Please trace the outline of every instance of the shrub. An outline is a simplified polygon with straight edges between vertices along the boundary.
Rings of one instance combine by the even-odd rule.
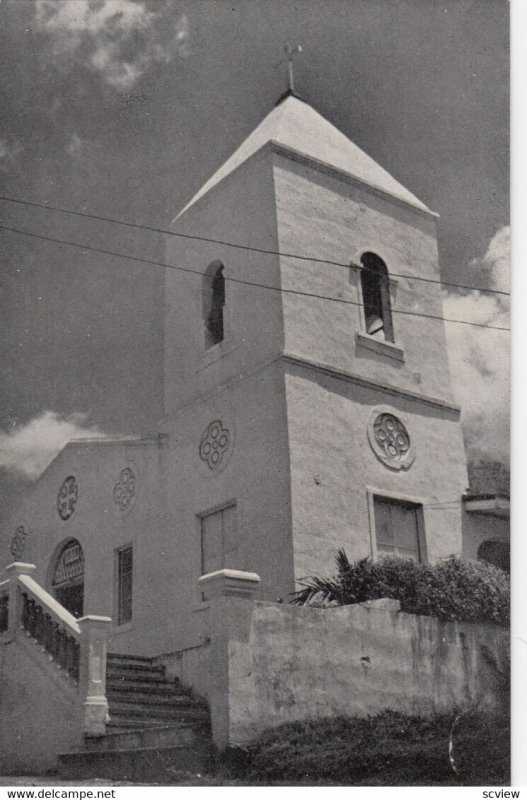
[[[336,556],[337,572],[332,578],[310,577],[299,582],[304,588],[294,594],[292,602],[299,605],[345,605],[383,598],[399,599],[402,611],[419,615],[434,616],[448,621],[489,622],[507,626],[510,618],[510,579],[506,573],[487,563],[452,557],[433,565],[417,563],[410,559],[384,558],[376,562],[364,559],[353,564],[349,562],[345,552],[341,549]]]

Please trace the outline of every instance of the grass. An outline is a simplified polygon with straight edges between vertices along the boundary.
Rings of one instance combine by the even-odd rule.
[[[510,721],[507,713],[484,713],[474,710],[456,714],[442,714],[429,718],[409,716],[391,711],[363,719],[340,717],[290,723],[268,732],[245,752],[236,769],[228,769],[233,779],[249,785],[265,784],[284,785],[360,785],[383,786],[418,785],[506,785],[510,783]],[[224,783],[229,782],[224,770]]]

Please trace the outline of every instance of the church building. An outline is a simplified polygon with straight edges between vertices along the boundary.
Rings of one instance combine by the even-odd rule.
[[[226,567],[258,573],[262,598],[287,600],[300,577],[332,573],[336,551],[343,546],[351,560],[388,553],[429,561],[462,552],[462,496],[468,484],[459,410],[452,398],[442,310],[436,234],[437,216],[304,101],[289,93],[176,217],[166,241],[166,280],[164,314],[164,417],[151,437],[74,441],[67,445],[42,476],[11,525],[21,557],[37,566],[35,578],[78,617],[86,613],[112,616],[112,648],[150,655],[192,645],[200,635],[207,602],[197,588],[198,575]],[[3,562],[14,560],[7,547]]]
[[[390,554],[428,563],[463,551],[464,496],[468,483],[459,407],[453,402],[444,327],[436,229],[437,215],[298,96],[289,92],[180,212],[166,235],[164,325],[163,415],[150,435],[71,441],[52,462],[12,517],[2,553],[4,567],[16,560],[36,565],[31,577],[76,618],[88,615],[110,617],[109,651],[150,658],[198,647],[206,640],[211,611],[211,595],[199,576],[227,569],[258,575],[257,599],[287,603],[302,577],[333,574],[336,551],[343,547],[351,561]]]

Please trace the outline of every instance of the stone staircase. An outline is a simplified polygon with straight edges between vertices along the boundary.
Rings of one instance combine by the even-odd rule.
[[[85,737],[85,746],[83,750],[62,754],[59,758],[59,773],[61,777],[73,779],[96,778],[149,783],[178,783],[178,773],[210,773],[214,767],[214,750],[210,733],[209,711],[206,702],[193,697],[179,682],[167,679],[164,666],[154,663],[154,659],[130,655],[108,654],[106,685],[110,719],[105,736]]]

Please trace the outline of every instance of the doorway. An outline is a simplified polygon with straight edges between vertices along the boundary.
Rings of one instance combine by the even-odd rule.
[[[52,575],[52,593],[56,600],[74,616],[79,619],[84,613],[84,555],[80,543],[73,538],[65,544],[60,551],[56,560]]]

